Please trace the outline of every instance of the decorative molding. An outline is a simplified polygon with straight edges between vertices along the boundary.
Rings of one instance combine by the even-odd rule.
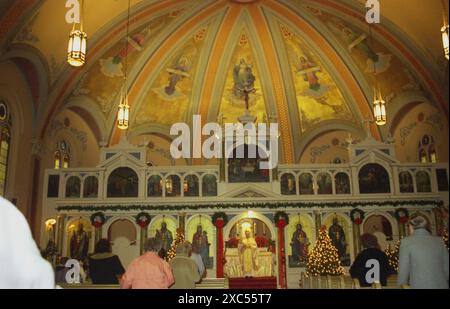
[[[15,41],[23,43],[37,44],[36,43],[40,42],[40,40],[37,36],[32,33],[32,29],[34,25],[35,22],[39,16],[39,10],[31,19],[18,33],[15,38]]]
[[[58,120],[54,120],[51,124],[50,128],[49,133],[48,132],[49,137],[54,137],[58,131],[59,132],[61,130],[66,129],[80,142],[82,146],[82,150],[85,151],[87,148],[87,133],[85,132],[72,127],[66,127],[62,121]]]

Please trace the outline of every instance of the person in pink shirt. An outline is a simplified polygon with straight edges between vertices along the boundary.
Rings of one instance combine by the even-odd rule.
[[[145,254],[135,259],[131,262],[121,280],[120,284],[122,289],[168,289],[174,282],[171,266],[164,260],[159,257],[158,253],[161,247],[160,241],[155,238],[151,238],[147,240],[144,248],[146,252]]]

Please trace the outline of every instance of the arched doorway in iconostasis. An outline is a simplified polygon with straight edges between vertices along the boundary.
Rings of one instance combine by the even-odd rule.
[[[389,246],[394,247],[399,238],[398,229],[394,229],[394,223],[392,219],[384,215],[377,213],[366,216],[363,224],[362,233],[364,234],[366,233],[374,235],[376,237],[381,250],[386,250]]]
[[[216,237],[215,228],[212,223],[210,216],[194,215],[188,218],[186,222],[186,226],[185,237],[187,241],[191,242],[193,251],[197,252],[201,256],[206,269],[214,269],[214,262]]]
[[[63,256],[70,258],[76,259],[81,261],[86,262],[88,257],[88,254],[92,252],[94,247],[93,228],[89,219],[82,217],[74,218],[69,220],[66,225],[66,233],[65,237],[66,241],[65,247],[63,251]]]
[[[128,218],[119,218],[110,223],[108,230],[108,238],[111,244],[112,252],[118,256],[125,269],[130,264],[132,260],[139,256],[140,252],[139,241],[136,236],[138,235],[136,225]]]
[[[225,252],[225,256],[226,262],[224,268],[224,273],[231,278],[238,278],[245,277],[243,267],[245,250],[239,250],[242,246],[243,239],[251,239],[251,243],[255,243],[255,248],[252,249],[252,261],[253,267],[251,276],[256,277],[270,277],[277,276],[276,261],[276,232],[272,222],[265,216],[257,212],[250,211],[234,216],[226,226],[224,230]]]
[[[172,216],[158,215],[153,218],[150,223],[148,227],[148,238],[157,238],[161,243],[163,252],[161,254],[165,255],[170,248],[173,241],[176,237],[176,233],[178,225],[177,219]]]
[[[329,236],[334,246],[337,248],[342,266],[350,266],[353,249],[353,238],[352,229],[349,217],[343,214],[337,213],[330,213],[323,217],[322,225],[325,226]]]
[[[306,267],[308,253],[311,251],[314,245],[316,237],[315,225],[311,214],[303,213],[289,216],[289,224],[287,227],[286,233],[285,246],[288,258],[287,265],[290,268]]]

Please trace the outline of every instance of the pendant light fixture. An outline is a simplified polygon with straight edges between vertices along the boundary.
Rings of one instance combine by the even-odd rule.
[[[442,0],[443,12],[443,25],[441,28],[442,41],[443,43],[444,55],[447,60],[449,60],[449,25],[447,19],[446,13],[447,11],[444,0]]]
[[[373,110],[375,121],[375,122],[378,126],[382,126],[386,124],[387,120],[386,109],[385,102],[382,96],[380,87],[379,87],[377,74],[376,67],[376,62],[377,61],[373,60],[373,66],[374,78],[375,80],[373,92],[374,92],[373,103]],[[370,25],[369,24],[369,29],[372,49],[374,48],[373,39],[372,29]]]
[[[120,100],[117,119],[117,124],[119,129],[123,130],[127,130],[129,126],[129,111],[130,107],[128,103],[128,95],[127,80],[128,58],[128,40],[129,34],[130,14],[131,0],[128,0],[128,12],[127,23],[126,36],[124,40],[125,44],[125,51],[127,56],[125,57],[124,76],[124,83],[121,90]]]
[[[70,65],[74,67],[80,67],[84,65],[86,60],[87,44],[87,35],[84,31],[83,19],[84,15],[84,0],[81,0],[81,6],[80,19],[78,24],[74,21],[72,30],[69,36],[68,51],[68,56],[67,60]]]

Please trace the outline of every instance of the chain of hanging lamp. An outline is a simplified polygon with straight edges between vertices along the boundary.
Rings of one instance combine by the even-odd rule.
[[[128,39],[129,35],[130,17],[131,0],[128,0],[127,23],[126,29],[125,46],[125,51],[126,57],[125,55],[124,74],[124,82],[122,86],[118,114],[117,120],[118,122],[118,128],[122,130],[127,130],[129,126],[129,110],[130,108],[128,102],[128,87],[127,83],[128,71]]]

